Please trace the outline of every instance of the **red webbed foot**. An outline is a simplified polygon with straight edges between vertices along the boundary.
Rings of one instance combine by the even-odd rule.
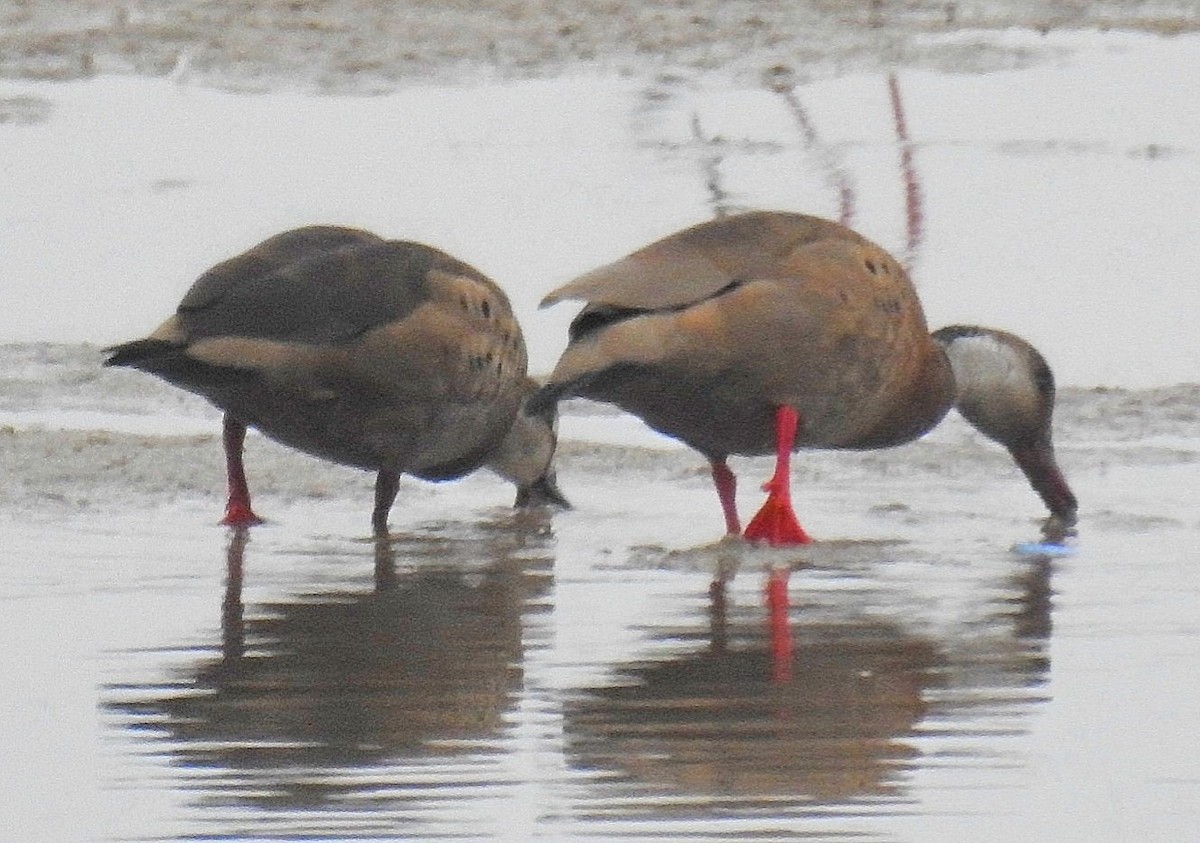
[[[790,406],[780,406],[776,412],[776,432],[777,442],[776,467],[773,476],[763,488],[768,494],[768,498],[746,528],[743,535],[748,541],[765,541],[774,546],[809,544],[812,540],[799,524],[792,507],[790,497],[790,456],[797,430],[800,415]]]
[[[226,508],[225,514],[219,523],[226,526],[237,527],[248,527],[264,523],[264,519],[255,514],[247,503],[231,501]]]
[[[766,501],[745,529],[744,538],[749,541],[764,541],[773,546],[784,546],[810,544],[812,540],[798,522],[786,490],[782,494],[772,483],[766,486],[769,493]]]

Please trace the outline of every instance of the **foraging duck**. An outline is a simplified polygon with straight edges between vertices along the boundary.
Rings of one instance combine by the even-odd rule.
[[[776,454],[775,472],[764,487],[768,499],[745,528],[744,537],[781,546],[810,540],[795,518],[790,499],[789,455],[800,448],[871,449],[900,445],[925,434],[959,400],[967,420],[1011,450],[1055,516],[1074,522],[1075,501],[1053,460],[1049,424],[1054,392],[1048,368],[1029,344],[999,332],[957,326],[930,336],[919,300],[904,268],[884,250],[841,224],[799,214],[758,211],[726,217],[687,228],[584,275],[545,296],[542,306],[573,298],[587,303],[570,326],[568,346],[533,404],[538,408],[572,395],[612,403],[638,416],[654,429],[682,441],[708,458],[729,535],[742,532],[735,501],[736,479],[725,461],[729,454]]]
[[[555,484],[551,464],[556,442],[552,413],[526,413],[524,403],[538,387],[526,374],[527,356],[523,336],[504,292],[479,271],[439,250],[419,243],[384,239],[361,229],[314,225],[281,233],[207,271],[193,284],[172,316],[148,337],[112,347],[104,365],[136,367],[207,399],[223,411],[229,497],[222,524],[256,524],[241,455],[247,425],[292,448],[332,461],[377,472],[372,526],[382,534],[403,473],[435,481],[458,478],[484,465],[518,486],[517,505],[567,504]]]

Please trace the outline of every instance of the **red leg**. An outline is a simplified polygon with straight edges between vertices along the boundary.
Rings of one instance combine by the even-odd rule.
[[[728,467],[723,457],[710,460],[712,476],[724,515],[727,535],[737,536],[741,534],[741,527],[736,506],[736,477]]]
[[[224,517],[220,523],[231,526],[242,527],[262,523],[262,519],[252,511],[249,492],[243,465],[243,448],[246,426],[226,413],[223,422],[223,440],[226,458],[228,486],[228,499]]]
[[[780,406],[776,414],[777,459],[774,475],[763,488],[768,492],[767,500],[746,528],[744,535],[747,540],[754,541],[764,540],[773,546],[780,546],[811,543],[811,539],[798,523],[790,502],[790,457],[796,434],[799,418],[797,413],[792,407]]]
[[[776,682],[786,682],[791,679],[792,661],[792,642],[789,617],[788,581],[791,569],[775,569],[770,572],[766,588],[766,600],[768,611],[769,635],[772,673],[772,680]]]

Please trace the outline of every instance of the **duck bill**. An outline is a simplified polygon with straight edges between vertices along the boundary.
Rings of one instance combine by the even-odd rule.
[[[557,487],[556,480],[553,473],[548,473],[529,484],[519,487],[514,507],[525,509],[541,507],[553,507],[563,509],[572,509],[571,504]]]
[[[1067,525],[1073,525],[1076,519],[1077,507],[1077,500],[1057,464],[1052,446],[1046,442],[1037,444],[1018,446],[1011,449],[1011,453],[1033,488],[1038,494],[1054,516]]]

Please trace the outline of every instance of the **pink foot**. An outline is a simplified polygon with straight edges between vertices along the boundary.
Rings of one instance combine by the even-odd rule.
[[[745,529],[744,536],[747,541],[765,541],[772,546],[785,546],[809,544],[812,540],[799,524],[791,505],[790,496],[786,488],[780,489],[776,483],[767,483],[768,497],[766,501]]]
[[[247,527],[264,523],[264,519],[256,515],[251,509],[248,503],[236,502],[231,501],[226,508],[225,514],[219,523],[223,525],[235,527]]]

